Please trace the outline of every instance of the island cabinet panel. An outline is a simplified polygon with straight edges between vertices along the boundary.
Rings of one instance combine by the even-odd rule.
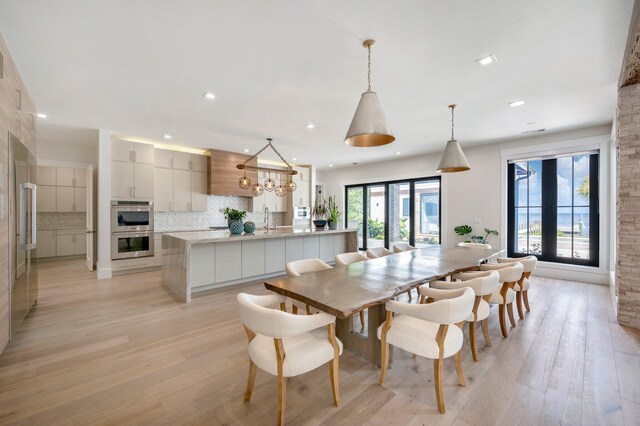
[[[215,258],[216,244],[203,244],[201,245],[192,245],[191,248],[190,271],[191,277],[191,287],[194,288],[214,284],[215,276]]]
[[[322,235],[318,236],[319,242],[319,254],[318,258],[325,262],[334,262],[334,235]]]
[[[348,250],[346,244],[346,238],[347,234],[342,233],[340,234],[336,234],[333,236],[334,240],[334,252],[333,254],[335,258],[335,255],[344,253],[349,251]]]
[[[238,242],[228,242],[215,244],[215,259],[214,263],[215,273],[215,282],[218,283],[234,280],[242,278],[242,244],[239,240]]]
[[[256,240],[252,241],[242,241],[242,278],[256,276],[265,274],[265,240]]]
[[[303,238],[297,237],[285,237],[286,245],[286,263],[304,258],[304,247]]]
[[[251,191],[239,188],[238,183],[244,172],[236,167],[237,165],[245,162],[251,156],[238,153],[218,150],[211,150],[210,167],[209,195],[222,195],[229,196],[233,195],[238,196],[252,197]],[[257,172],[246,170],[246,176],[253,182],[257,182]],[[255,158],[246,164],[257,167],[257,159]]]
[[[305,259],[319,258],[319,236],[307,236],[303,238],[303,248],[304,246],[303,254]]]
[[[282,237],[277,239],[269,239],[265,240],[265,273],[268,274],[284,271],[286,262],[286,241]]]

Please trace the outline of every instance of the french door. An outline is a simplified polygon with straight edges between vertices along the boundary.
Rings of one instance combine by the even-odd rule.
[[[418,247],[440,243],[440,219],[441,203],[440,176],[426,178],[350,185],[346,187],[345,195],[346,227],[358,230],[358,243],[361,250],[383,246],[389,248],[402,241]]]

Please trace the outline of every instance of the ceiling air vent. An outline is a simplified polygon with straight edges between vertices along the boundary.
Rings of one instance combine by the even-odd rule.
[[[547,130],[543,128],[539,129],[526,131],[521,132],[521,134],[535,134],[539,133],[544,132]]]

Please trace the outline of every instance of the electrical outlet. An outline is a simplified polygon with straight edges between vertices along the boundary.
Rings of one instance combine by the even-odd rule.
[[[481,222],[481,218],[476,217],[475,219],[474,217],[474,223],[476,224],[480,224]]]

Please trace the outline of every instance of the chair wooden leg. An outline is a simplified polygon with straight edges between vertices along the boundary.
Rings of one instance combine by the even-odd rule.
[[[524,290],[523,293],[524,304],[527,312],[531,311],[530,310],[530,308],[528,298],[528,290]]]
[[[454,361],[456,372],[458,377],[459,383],[462,386],[466,386],[466,381],[464,376],[461,358],[461,351],[460,351],[455,355],[454,356]]]
[[[410,303],[412,301],[412,297],[411,290],[408,291],[408,297]]]
[[[306,311],[307,315],[311,315],[312,313],[310,307],[310,305],[306,304]]]
[[[487,346],[491,346],[491,340],[488,325],[488,318],[481,321],[483,335]]]
[[[477,344],[476,333],[476,323],[475,321],[471,321],[470,323],[469,321],[469,332],[470,344],[472,355],[474,361],[477,362],[479,361]]]
[[[420,300],[419,302],[420,304],[424,304],[425,302],[425,298],[426,300],[425,296],[420,296]]]
[[[334,356],[334,359],[329,363],[330,367],[330,371],[332,391],[335,405],[339,406],[340,402],[339,383],[339,358]]]
[[[508,337],[508,331],[506,326],[505,309],[505,304],[499,304],[499,320],[502,333],[504,337]]]
[[[385,339],[381,344],[381,368],[379,382],[380,385],[384,385],[386,374],[388,368],[389,358],[389,344],[387,344]]]
[[[244,397],[244,402],[247,403],[249,402],[251,397],[255,381],[256,373],[256,365],[251,361],[253,360],[249,360],[249,372],[248,377],[247,384]]]
[[[522,293],[523,292],[519,291],[517,292],[516,293],[516,301],[519,318],[521,320],[525,319],[524,318],[523,308],[522,303]]]
[[[284,424],[285,409],[286,387],[286,378],[280,375],[278,377],[278,418],[277,425],[281,426]]]
[[[297,315],[298,311],[298,309],[296,305],[292,305],[292,314]]]
[[[513,303],[509,303],[508,305],[507,303],[507,310],[510,322],[512,327],[516,327],[515,316],[514,318],[513,307]]]
[[[364,310],[363,310],[359,312],[360,322],[362,327],[366,326],[365,325],[365,323]]]
[[[444,394],[443,381],[443,358],[439,358],[434,360],[434,379],[436,395],[437,403],[439,412],[444,414],[445,412]]]

